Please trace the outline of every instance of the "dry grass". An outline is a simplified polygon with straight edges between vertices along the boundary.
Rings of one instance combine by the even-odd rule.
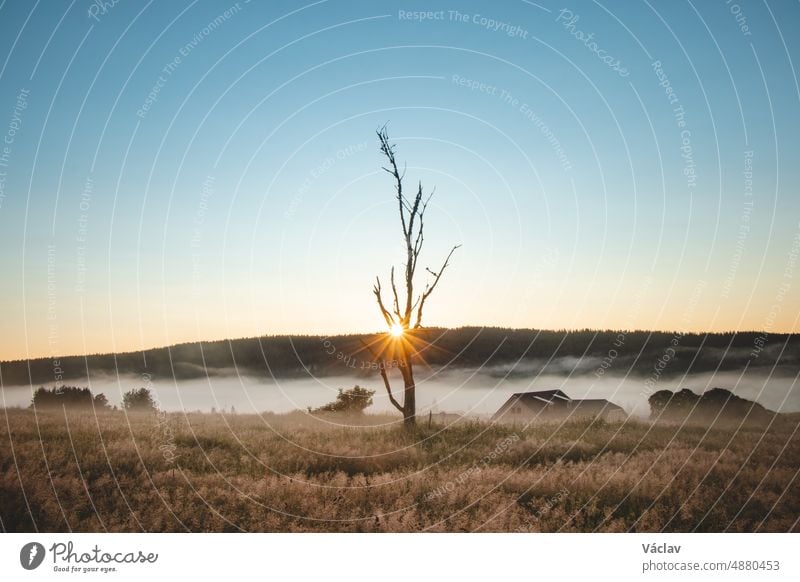
[[[740,431],[651,425],[646,423],[608,424],[573,423],[528,428],[463,422],[449,426],[421,426],[415,435],[407,434],[390,417],[366,416],[348,426],[337,426],[304,414],[227,416],[200,414],[151,415],[34,413],[26,410],[5,410],[0,431],[0,523],[4,531],[693,531],[799,531],[800,504],[798,418],[782,418],[767,430],[750,428]]]

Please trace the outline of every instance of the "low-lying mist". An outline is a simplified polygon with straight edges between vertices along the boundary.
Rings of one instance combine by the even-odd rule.
[[[751,370],[746,373],[726,371],[663,377],[649,387],[644,377],[610,372],[599,377],[571,367],[572,372],[553,373],[549,367],[544,374],[525,369],[524,378],[519,367],[512,370],[496,367],[471,369],[416,370],[418,414],[448,412],[482,416],[492,415],[512,393],[535,390],[560,389],[573,398],[598,398],[607,399],[623,407],[630,414],[645,417],[649,414],[648,397],[654,391],[664,389],[676,390],[686,388],[698,393],[715,387],[724,388],[743,398],[755,401],[772,410],[782,412],[800,412],[800,392],[797,388],[797,377],[771,374],[764,370]],[[358,385],[375,390],[374,404],[367,412],[394,412],[378,375],[348,375],[278,379],[239,375],[232,371],[199,379],[177,380],[159,377],[124,375],[100,375],[87,379],[69,381],[69,385],[90,386],[94,393],[104,393],[112,405],[119,405],[125,392],[134,388],[147,387],[153,392],[161,409],[168,411],[221,411],[242,413],[283,412],[320,406],[334,400],[338,390]],[[5,386],[1,391],[3,407],[28,407],[35,386]],[[396,395],[400,396],[402,386],[398,375],[394,378]]]

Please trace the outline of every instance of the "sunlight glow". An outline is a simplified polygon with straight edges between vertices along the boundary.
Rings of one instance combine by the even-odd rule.
[[[391,327],[389,331],[392,336],[398,338],[402,336],[404,332],[404,329],[402,325],[396,323],[391,326]]]

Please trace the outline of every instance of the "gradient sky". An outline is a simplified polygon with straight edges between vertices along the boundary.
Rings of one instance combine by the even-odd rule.
[[[0,155],[0,322],[0,359],[130,350],[188,341],[280,333],[335,333],[383,328],[371,292],[372,281],[402,259],[390,178],[381,169],[374,130],[387,121],[410,182],[438,188],[429,216],[425,264],[435,267],[452,244],[463,243],[425,314],[429,326],[494,325],[514,327],[797,331],[800,299],[796,261],[800,234],[800,92],[795,68],[800,52],[798,2],[486,2],[282,1],[262,2],[108,2],[105,10],[90,1],[38,2],[6,0],[0,4]],[[417,10],[440,11],[422,22],[405,14]]]

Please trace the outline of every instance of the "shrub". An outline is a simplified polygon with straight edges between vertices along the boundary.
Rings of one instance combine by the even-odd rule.
[[[138,388],[126,392],[123,396],[122,406],[126,410],[132,412],[155,412],[158,408],[149,390],[145,388]]]
[[[363,410],[373,404],[373,398],[375,391],[369,390],[356,385],[354,388],[347,390],[339,389],[337,397],[335,401],[314,410],[313,412],[340,412],[363,413]]]

